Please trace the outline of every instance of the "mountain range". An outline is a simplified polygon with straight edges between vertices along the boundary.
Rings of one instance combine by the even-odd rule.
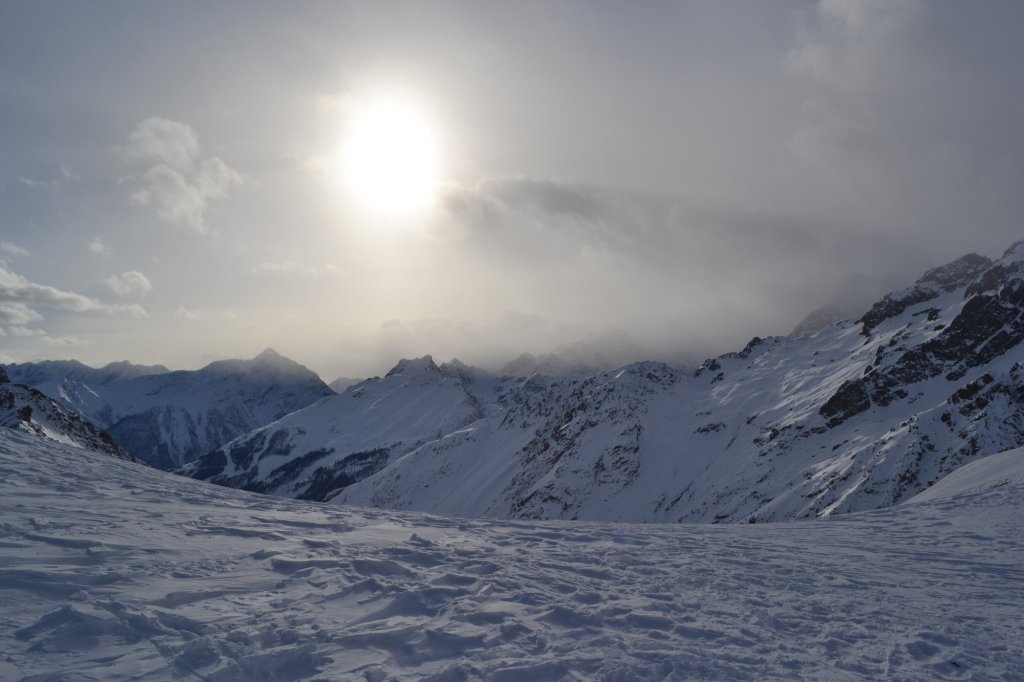
[[[927,488],[971,458],[1024,445],[1024,370],[1019,345],[1024,336],[1024,242],[1017,242],[998,261],[972,254],[925,273],[913,286],[884,296],[856,321],[843,321],[808,335],[754,339],[741,351],[718,356],[691,372],[649,361],[586,376],[537,373],[520,376],[494,374],[456,362],[438,365],[429,357],[402,362],[383,379],[372,379],[240,437],[183,468],[182,473],[221,484],[290,497],[467,516],[655,522],[759,522],[822,516],[891,506]]]
[[[234,438],[334,393],[315,373],[269,348],[250,360],[220,360],[194,371],[169,371],[161,366],[143,366],[122,362],[95,369],[75,361],[50,361],[7,365],[7,372],[12,382],[23,384],[51,396],[65,408],[107,432],[114,441],[146,463],[161,469],[170,469],[209,452]]]

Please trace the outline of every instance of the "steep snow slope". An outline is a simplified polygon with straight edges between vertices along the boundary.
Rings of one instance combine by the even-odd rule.
[[[0,427],[17,430],[38,437],[100,452],[131,461],[136,461],[131,454],[115,445],[108,435],[100,432],[91,424],[76,414],[69,413],[58,403],[37,390],[11,383],[3,367],[0,367]]]
[[[1020,522],[1024,484],[977,476],[982,491],[832,519],[782,524],[645,526],[463,520],[417,514],[333,507],[246,493],[212,486],[9,432],[0,440],[0,679],[205,680],[566,680],[1021,679],[1024,675],[1024,531]]]
[[[70,409],[77,411],[107,430],[116,442],[146,462],[159,468],[173,468],[210,451],[228,441],[334,393],[312,371],[268,349],[251,360],[228,360],[215,362],[197,371],[154,372],[124,363],[94,370],[73,362],[12,365],[11,378],[31,385],[52,386],[57,391],[54,395]]]

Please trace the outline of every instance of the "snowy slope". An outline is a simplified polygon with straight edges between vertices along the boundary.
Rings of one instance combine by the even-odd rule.
[[[471,516],[645,522],[759,522],[820,516],[886,507],[913,496],[974,457],[1024,445],[1024,276],[1024,245],[1018,243],[996,262],[973,254],[926,273],[913,286],[882,298],[857,322],[842,322],[811,336],[754,339],[744,350],[707,361],[696,373],[683,372],[658,363],[639,363],[577,380],[547,375],[497,378],[469,369],[433,372],[436,382],[414,385],[391,379],[365,385],[234,443],[235,455],[221,452],[187,470],[190,475],[236,487],[341,503]],[[365,409],[377,403],[355,399],[362,389],[387,394],[386,409]]]
[[[1000,474],[981,482],[980,492],[825,520],[758,525],[631,525],[463,520],[418,514],[326,506],[220,488],[11,432],[0,438],[0,679],[97,680],[571,680],[1024,679],[1024,531],[1020,522],[1024,488],[1019,478],[998,486]]]
[[[913,504],[949,499],[959,496],[983,493],[1007,486],[1024,486],[1024,449],[1016,449],[1002,453],[981,458],[962,467],[944,478],[936,484],[904,503]]]
[[[19,431],[39,438],[100,452],[130,461],[137,461],[131,454],[115,445],[109,435],[100,432],[93,425],[76,414],[70,413],[59,404],[39,391],[23,385],[11,383],[4,368],[0,366],[0,427]]]
[[[109,432],[116,442],[157,468],[173,468],[210,451],[230,440],[333,393],[314,372],[268,349],[253,359],[217,361],[197,371],[163,371],[121,363],[94,370],[72,361],[14,365],[10,368],[12,380],[54,390],[54,396],[72,410],[79,412]]]

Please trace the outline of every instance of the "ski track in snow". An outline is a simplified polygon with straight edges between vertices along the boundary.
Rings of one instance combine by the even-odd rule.
[[[0,437],[0,680],[478,680],[905,679],[1024,679],[1024,534],[1021,527],[1024,485],[1018,480],[952,497],[823,521],[740,526],[640,525],[469,520],[312,504],[223,489],[61,445],[43,445],[21,434]]]

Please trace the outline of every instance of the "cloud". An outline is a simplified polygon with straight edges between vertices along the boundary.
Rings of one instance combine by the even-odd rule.
[[[0,303],[0,323],[5,323],[17,325],[22,325],[43,320],[42,316],[26,305],[21,303],[8,303]]]
[[[81,181],[81,178],[73,170],[70,165],[66,163],[62,163],[59,168],[61,176],[66,182],[71,182],[76,183]]]
[[[533,178],[493,178],[469,187],[450,186],[441,198],[436,224],[428,231],[438,242],[418,245],[418,262],[429,263],[413,273],[423,300],[446,301],[453,318],[479,319],[494,315],[496,305],[513,310],[498,342],[461,330],[454,321],[445,325],[410,322],[413,310],[384,333],[388,347],[427,346],[431,340],[460,354],[475,352],[461,342],[475,336],[481,346],[546,350],[615,328],[630,330],[640,344],[667,358],[683,351],[709,352],[742,345],[754,334],[787,333],[806,313],[830,301],[852,270],[874,281],[900,271],[914,276],[931,264],[916,250],[892,240],[885,231],[809,222],[759,206],[701,204],[669,201],[605,187]],[[559,324],[540,325],[537,320],[559,320]],[[473,282],[471,296],[466,295],[465,281]]]
[[[45,335],[41,337],[41,341],[46,345],[52,347],[61,347],[74,346],[91,345],[93,341],[84,340],[74,336],[55,336]]]
[[[118,275],[113,275],[103,281],[107,286],[115,295],[123,297],[136,295],[142,296],[148,293],[152,290],[152,286],[149,280],[142,272],[131,270]]]
[[[33,337],[46,335],[44,331],[39,329],[24,327],[26,326],[11,326],[9,330],[10,335],[16,337]]]
[[[174,315],[178,318],[194,322],[209,320],[234,321],[239,317],[232,311],[226,310],[214,311],[199,309],[191,309],[183,306],[176,309]]]
[[[25,249],[11,242],[5,241],[0,241],[0,252],[5,253],[11,256],[28,256],[29,252]]]
[[[26,308],[37,305],[74,312],[100,312],[108,314],[123,313],[138,317],[146,317],[146,312],[142,307],[135,304],[129,305],[106,304],[96,299],[53,287],[34,283],[8,269],[0,263],[0,303],[15,304]]]
[[[919,20],[927,8],[923,0],[822,0],[814,6],[813,14],[800,34],[797,46],[788,53],[784,65],[792,74],[811,77],[821,84],[846,93],[862,92],[889,83],[898,83],[900,79],[893,77],[893,69],[900,70],[903,61],[899,52],[905,44],[903,34]]]
[[[263,261],[249,270],[253,274],[285,274],[296,273],[317,276],[324,272],[335,274],[340,273],[340,269],[332,265],[325,266],[322,271],[316,267],[298,263],[287,259],[279,261]]]
[[[152,117],[139,122],[129,135],[125,147],[125,155],[130,159],[167,165],[180,170],[188,170],[199,155],[199,144],[196,134],[190,126],[184,123],[158,117]]]
[[[1024,206],[1016,181],[1024,170],[1019,150],[1024,140],[1021,115],[1024,105],[1019,78],[1020,50],[1014,28],[1024,16],[1020,3],[970,5],[962,3],[929,3],[922,0],[821,0],[805,8],[795,42],[781,64],[802,105],[788,144],[803,190],[793,200],[793,211],[817,211],[826,221],[829,214],[876,227],[939,262],[972,250],[992,253],[1019,235],[1019,218]]]
[[[74,336],[51,336],[46,331],[36,328],[30,328],[22,326],[14,326],[9,329],[9,332],[12,337],[27,338],[31,338],[50,347],[62,347],[71,346],[90,345],[92,341],[86,341]]]
[[[111,248],[98,237],[97,237],[89,242],[88,247],[89,250],[92,254],[100,256],[111,256],[113,252]]]
[[[155,117],[140,121],[128,138],[123,150],[125,158],[146,168],[134,179],[137,189],[130,195],[133,203],[154,208],[159,218],[167,222],[187,225],[201,233],[207,233],[204,215],[210,201],[225,198],[233,187],[242,184],[243,176],[216,156],[203,157],[196,134],[188,124]]]
[[[57,191],[60,187],[60,183],[55,179],[46,181],[42,180],[37,180],[23,176],[19,178],[22,184],[31,189],[38,190]]]

